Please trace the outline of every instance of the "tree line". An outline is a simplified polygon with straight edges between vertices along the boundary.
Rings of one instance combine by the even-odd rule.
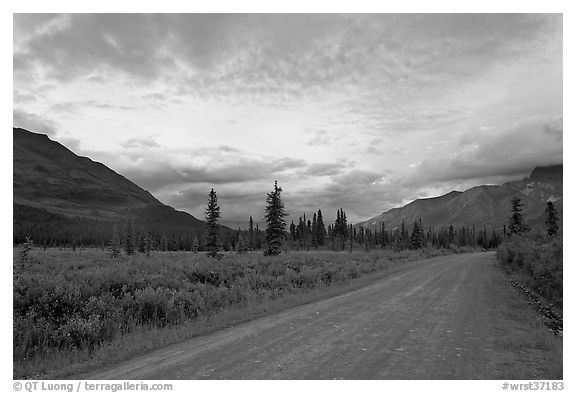
[[[217,195],[213,188],[209,193],[206,209],[206,228],[172,228],[164,226],[139,224],[130,220],[114,222],[84,218],[67,217],[28,206],[14,205],[14,243],[24,243],[27,237],[32,239],[37,246],[73,248],[88,246],[108,247],[112,256],[118,256],[122,251],[129,255],[137,252],[149,254],[152,250],[161,251],[182,251],[205,252],[216,259],[222,251],[243,252],[261,250],[267,255],[277,255],[283,250],[330,250],[337,251],[384,248],[398,250],[432,247],[440,248],[457,247],[468,247],[490,249],[498,247],[504,237],[514,234],[520,234],[530,230],[523,217],[522,210],[523,205],[519,197],[511,200],[512,215],[502,231],[472,226],[425,227],[420,219],[409,224],[403,221],[399,228],[386,228],[383,222],[373,229],[355,226],[349,223],[344,208],[337,209],[335,222],[326,225],[321,208],[314,212],[310,220],[305,214],[288,226],[285,220],[287,215],[281,197],[282,188],[275,182],[272,191],[267,194],[264,215],[266,228],[262,231],[250,215],[248,219],[248,229],[232,229],[219,225],[220,211]],[[546,229],[551,236],[558,232],[558,214],[553,202],[548,202],[546,209]]]

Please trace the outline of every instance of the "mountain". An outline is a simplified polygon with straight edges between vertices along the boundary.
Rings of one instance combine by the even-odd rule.
[[[71,218],[79,218],[109,221],[124,221],[129,218],[139,224],[159,224],[176,229],[181,228],[203,228],[205,223],[187,213],[179,211],[158,201],[153,195],[104,165],[85,157],[78,156],[59,143],[49,139],[47,135],[35,133],[19,128],[13,128],[13,200],[15,209],[32,208],[43,209],[53,214],[45,217],[52,217],[56,214]]]
[[[409,226],[415,221],[421,219],[425,227],[447,227],[451,225],[456,227],[474,225],[478,227],[501,228],[508,223],[511,205],[510,201],[514,197],[520,198],[524,204],[524,216],[528,224],[533,227],[543,226],[546,202],[552,200],[562,216],[562,193],[563,165],[557,165],[548,167],[538,167],[533,170],[530,176],[522,180],[510,182],[502,185],[484,185],[471,188],[463,192],[453,191],[442,196],[432,198],[418,199],[400,208],[394,208],[357,225],[372,229],[380,229],[382,221],[387,229],[393,229],[401,226],[402,220]]]

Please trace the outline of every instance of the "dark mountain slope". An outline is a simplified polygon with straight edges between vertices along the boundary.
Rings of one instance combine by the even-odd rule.
[[[37,134],[21,129],[14,128],[13,153],[13,185],[14,203],[35,206],[66,214],[90,216],[97,215],[112,217],[122,209],[164,206],[149,193],[102,164],[83,157],[79,157],[62,145],[49,139],[46,135]]]
[[[59,143],[51,140],[45,135],[35,133],[19,128],[13,128],[13,199],[15,212],[25,206],[43,209],[49,212],[72,218],[81,218],[116,221],[124,221],[129,218],[137,224],[148,224],[159,225],[173,230],[186,229],[204,229],[204,223],[191,215],[174,209],[161,203],[147,191],[100,163],[78,156]],[[29,217],[25,214],[17,217]],[[15,226],[20,223],[15,221]]]

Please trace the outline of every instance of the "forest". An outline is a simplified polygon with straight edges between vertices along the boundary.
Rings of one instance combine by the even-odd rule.
[[[117,236],[122,244],[139,252],[145,252],[145,244],[148,240],[153,251],[205,251],[206,233],[205,228],[168,227],[164,225],[143,224],[133,220],[103,220],[65,216],[42,209],[23,205],[14,204],[13,225],[13,243],[17,245],[25,242],[28,236],[36,246],[74,249],[78,247],[93,247],[106,248],[110,246],[113,238]],[[397,250],[426,247],[471,247],[489,249],[497,248],[502,239],[502,230],[470,227],[424,228],[423,222],[405,223],[399,228],[387,229],[383,223],[380,229],[374,231],[348,224],[344,210],[337,210],[337,221],[326,226],[322,218],[322,210],[313,213],[312,220],[307,219],[305,215],[289,225],[285,245],[289,250],[327,250],[342,251],[351,249],[393,249]],[[266,233],[249,216],[247,229],[232,229],[220,226],[219,246],[224,251],[252,251],[262,250]]]

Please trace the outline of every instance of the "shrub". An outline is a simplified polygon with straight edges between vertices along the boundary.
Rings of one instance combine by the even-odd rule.
[[[561,237],[550,238],[538,233],[511,237],[502,243],[497,251],[497,258],[502,265],[512,273],[519,277],[523,284],[556,306],[562,307],[563,269],[563,246]]]
[[[152,259],[142,255],[135,255],[117,264],[111,264],[106,252],[90,250],[81,254],[64,251],[48,250],[40,255],[25,273],[15,275],[13,290],[13,335],[14,359],[22,359],[54,349],[60,350],[91,349],[113,340],[119,335],[128,334],[138,327],[151,328],[178,324],[188,320],[215,315],[226,309],[236,309],[325,286],[331,286],[385,269],[394,264],[423,257],[425,252],[403,251],[399,253],[387,250],[353,254],[343,253],[293,253],[266,259],[261,253],[227,254],[220,260],[206,258],[204,254],[184,253],[156,253]],[[540,272],[538,284],[549,293],[556,293],[559,289],[550,283],[558,273],[554,269]],[[15,252],[14,258],[18,261],[19,254]]]

